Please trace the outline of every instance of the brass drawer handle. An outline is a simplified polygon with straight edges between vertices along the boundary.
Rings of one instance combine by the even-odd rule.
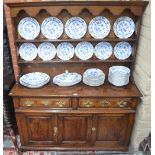
[[[102,100],[101,103],[101,104],[103,107],[107,107],[110,106],[110,102],[106,100]]]
[[[59,101],[58,103],[57,101],[57,106],[60,107],[64,107],[65,103],[64,101]]]
[[[53,136],[56,136],[57,134],[58,127],[57,129],[56,125],[53,129],[54,133],[53,132]]]
[[[89,101],[85,101],[87,102],[84,102],[84,106],[89,108],[90,107],[94,106],[93,105],[93,103]]]
[[[123,108],[127,106],[127,101],[119,101],[118,103],[117,101],[117,105],[121,108]]]
[[[31,101],[28,100],[23,103],[27,106],[31,106],[35,103],[32,101]]]
[[[47,106],[49,105],[49,101],[43,100],[45,101],[40,102],[44,105]]]
[[[94,127],[92,127],[92,131],[95,132],[96,130],[96,128]]]

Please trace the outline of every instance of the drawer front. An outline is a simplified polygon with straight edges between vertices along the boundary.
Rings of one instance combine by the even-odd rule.
[[[70,100],[70,98],[54,98],[50,99],[42,98],[21,98],[20,101],[20,106],[25,107],[43,107],[58,108],[67,108],[71,107]]]
[[[129,106],[130,108],[131,98],[99,98],[101,99],[95,98],[81,98],[83,99],[79,99],[79,107],[82,108],[129,108]]]

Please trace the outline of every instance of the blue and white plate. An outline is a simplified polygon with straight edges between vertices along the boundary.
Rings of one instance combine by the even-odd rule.
[[[131,37],[135,30],[135,24],[133,20],[129,17],[125,16],[123,16],[119,18],[115,21],[113,28],[115,34],[118,38],[125,39]]]
[[[86,60],[90,59],[93,55],[94,51],[94,48],[92,44],[88,42],[81,42],[79,43],[78,43],[75,49],[75,53],[78,58],[82,60]]]
[[[62,60],[70,60],[74,55],[74,47],[71,43],[63,42],[64,43],[60,43],[57,47],[57,56]]]
[[[26,61],[30,61],[34,60],[37,56],[37,47],[32,43],[24,43],[20,46],[19,51],[19,53],[20,57]]]
[[[40,26],[36,19],[30,17],[26,17],[21,20],[20,21],[18,25],[18,32],[22,38],[26,39],[27,40],[32,40],[34,39],[39,35],[40,31]]]
[[[47,18],[42,22],[41,27],[42,34],[48,39],[57,39],[62,35],[63,31],[63,24],[60,19],[59,19],[55,17],[49,17]]]
[[[86,23],[82,18],[78,17],[73,17],[69,19],[68,19],[65,25],[65,31],[68,37],[70,37],[72,39],[81,39],[86,33],[87,29],[87,25]]]
[[[65,73],[61,74],[58,75],[53,78],[53,83],[58,85],[59,86],[72,86],[79,83],[82,79],[82,76],[79,74],[75,72],[69,73],[67,70]]]
[[[127,42],[120,42],[116,44],[114,48],[114,54],[116,58],[120,60],[124,60],[130,57],[131,53],[132,53],[132,49],[131,45]]]
[[[42,43],[41,43],[38,48],[38,54],[41,59],[45,61],[46,61],[50,60],[54,58],[56,54],[56,48],[55,47],[52,43],[46,42]]]
[[[110,58],[110,57],[112,54],[113,49],[110,43],[106,42],[102,42],[98,43],[95,47],[95,52],[94,53],[97,58],[101,60],[105,60],[109,58]]]
[[[108,19],[102,16],[98,16],[94,18],[90,21],[88,28],[90,34],[93,38],[98,39],[102,39],[104,38],[109,34],[111,27],[110,23]]]

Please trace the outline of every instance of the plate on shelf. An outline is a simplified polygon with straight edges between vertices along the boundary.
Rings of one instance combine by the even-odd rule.
[[[79,74],[75,72],[68,73],[70,72],[66,71],[65,73],[61,74],[58,75],[53,78],[53,83],[58,85],[59,86],[72,86],[79,83],[80,81],[81,83],[82,78],[83,77]]]
[[[112,54],[113,49],[110,43],[106,42],[102,42],[98,43],[95,47],[95,49],[94,53],[97,58],[101,60],[105,60],[109,58],[110,58],[110,57]]]
[[[90,86],[99,86],[104,84],[105,76],[105,75],[102,70],[101,70],[97,68],[90,68],[92,69],[87,69],[83,74],[83,83]]]
[[[71,43],[65,42],[61,43],[57,46],[57,56],[62,60],[71,60],[69,59],[73,58],[74,54],[74,47]]]
[[[75,53],[78,58],[82,60],[86,60],[90,59],[93,55],[94,51],[94,48],[92,44],[88,42],[81,42],[77,44],[75,49]]]
[[[63,33],[63,24],[61,20],[55,17],[49,17],[45,19],[44,20],[41,25],[41,30],[43,35],[48,39],[58,39]]]
[[[130,69],[128,67],[122,66],[113,66],[109,68],[109,72],[108,79],[110,83],[116,86],[120,87],[128,84],[129,82],[130,73]]]
[[[52,43],[46,42],[42,43],[41,43],[38,48],[38,54],[40,58],[44,61],[48,61],[54,58],[56,54],[56,48],[55,47]]]
[[[20,57],[26,61],[30,61],[34,60],[37,56],[37,47],[32,43],[24,43],[20,46],[19,51],[19,53]]]
[[[98,39],[102,39],[106,37],[110,32],[111,27],[110,23],[108,19],[102,16],[98,16],[94,18],[90,21],[88,28],[90,34],[93,38]]]
[[[19,81],[21,85],[31,88],[39,88],[43,86],[49,82],[50,80],[50,76],[44,73],[40,72],[32,72],[34,73],[29,73],[24,75],[21,77],[20,77]]]
[[[40,26],[36,19],[30,17],[26,17],[22,19],[21,19],[18,25],[18,32],[22,38],[26,39],[27,40],[32,40],[34,39],[39,35],[40,31]]]
[[[116,58],[120,60],[124,60],[130,57],[131,53],[132,53],[132,49],[131,45],[127,42],[120,42],[116,44],[114,48],[114,54]]]
[[[86,23],[82,18],[78,17],[73,17],[69,19],[68,19],[65,25],[65,31],[68,37],[70,37],[72,39],[81,39],[86,33],[87,29],[87,25]]]
[[[121,39],[126,39],[130,37],[131,37],[135,30],[135,24],[133,20],[129,17],[125,16],[123,16],[117,19],[116,20],[113,27],[114,32],[117,37]]]

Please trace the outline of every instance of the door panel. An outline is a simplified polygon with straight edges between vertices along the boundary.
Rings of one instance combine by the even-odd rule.
[[[52,140],[53,138],[52,130],[53,130],[52,126],[55,126],[51,124],[53,124],[53,122],[50,117],[39,117],[29,116],[31,117],[27,117],[27,121],[28,129],[29,140],[36,141],[48,140]]]
[[[96,129],[95,132],[92,132],[92,140],[94,144],[101,143],[105,143],[113,145],[115,144],[119,144],[123,146],[127,146],[129,142],[129,138],[131,133],[132,127],[134,120],[133,114],[98,114],[93,117],[93,127]]]
[[[55,138],[53,132],[54,126],[56,126],[56,121],[55,116],[51,116],[50,114],[39,114],[23,113],[19,113],[21,114],[17,114],[17,120],[19,131],[21,142],[21,144],[26,145],[32,145],[43,144],[41,145],[47,144],[51,144],[54,142]]]
[[[106,117],[99,116],[97,122],[97,129],[96,140],[99,141],[105,140],[106,141],[115,141],[115,140],[117,141],[119,139],[120,135],[120,131],[122,130],[121,128],[121,124],[124,123],[126,124],[127,122],[124,121],[123,118],[122,118],[119,116],[110,117],[110,116],[108,117],[104,116]]]
[[[87,116],[69,116],[65,115],[67,116],[59,116],[59,120],[61,121],[61,142],[64,143],[86,143],[89,141],[91,134],[90,132],[91,128],[90,130],[91,122],[91,118]]]

